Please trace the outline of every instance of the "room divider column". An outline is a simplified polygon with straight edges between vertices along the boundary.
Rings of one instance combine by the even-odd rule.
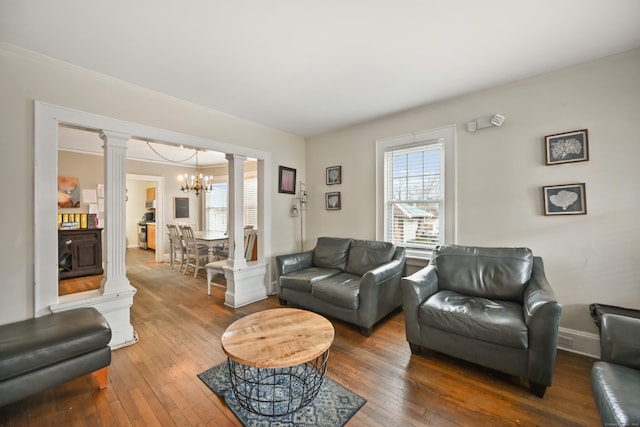
[[[226,154],[226,158],[228,162],[228,184],[229,204],[228,209],[229,239],[233,247],[230,247],[228,264],[239,267],[247,264],[244,255],[244,162],[247,157],[235,154]]]
[[[266,265],[257,263],[248,264],[244,256],[244,163],[246,156],[235,154],[226,154],[229,172],[228,177],[229,181],[228,186],[229,201],[228,210],[229,237],[230,247],[227,265],[223,267],[227,284],[227,289],[225,295],[225,305],[235,308],[266,298],[267,294],[264,282],[266,271]]]
[[[131,135],[104,130],[99,134],[104,143],[105,214],[104,222],[105,244],[105,276],[101,284],[102,298],[102,303],[106,305],[106,316],[112,329],[112,347],[129,343],[135,342],[135,333],[130,322],[130,309],[136,289],[132,287],[126,275],[126,159],[127,144]]]

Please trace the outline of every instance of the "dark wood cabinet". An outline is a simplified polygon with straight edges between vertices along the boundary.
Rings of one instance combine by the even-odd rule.
[[[102,256],[101,237],[102,229],[78,229],[74,230],[58,230],[59,242],[59,261],[60,279],[64,279],[83,276],[98,275],[103,273],[102,262]]]

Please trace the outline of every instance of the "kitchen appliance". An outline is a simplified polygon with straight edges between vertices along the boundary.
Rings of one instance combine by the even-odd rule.
[[[143,216],[141,221],[139,222],[138,223],[138,246],[143,249],[147,249],[148,248],[147,241],[147,226],[145,218],[145,216]]]
[[[156,200],[147,200],[145,203],[146,208],[149,209],[156,209]]]
[[[144,221],[147,222],[155,222],[155,211],[149,211],[151,212],[146,212],[144,215]]]

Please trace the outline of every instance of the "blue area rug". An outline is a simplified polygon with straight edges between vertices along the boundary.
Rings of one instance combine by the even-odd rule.
[[[345,425],[362,406],[366,403],[365,399],[340,385],[330,378],[325,377],[318,394],[310,404],[288,415],[271,417],[262,416],[246,410],[238,404],[231,387],[227,362],[225,362],[197,375],[217,396],[224,399],[227,405],[245,426],[258,426],[263,427],[274,426],[283,427],[287,426],[332,427]]]

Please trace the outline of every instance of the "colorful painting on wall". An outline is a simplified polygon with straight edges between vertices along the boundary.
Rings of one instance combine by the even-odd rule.
[[[78,178],[58,176],[58,208],[80,208],[80,193],[78,183]]]

